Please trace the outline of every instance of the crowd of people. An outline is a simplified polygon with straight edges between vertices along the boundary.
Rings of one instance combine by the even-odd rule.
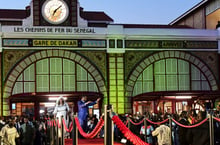
[[[143,121],[144,117],[145,116],[137,115],[131,116],[133,115],[120,116],[121,120],[123,120],[125,124],[126,123],[129,117],[131,120],[129,125],[127,125],[132,132],[143,140],[151,145],[171,145],[171,141],[173,145],[209,145],[210,143],[209,120],[204,123],[195,127],[189,128],[181,126],[172,121],[172,127],[170,127],[170,122],[168,121],[164,123],[160,123],[159,122],[163,121],[170,117],[177,121],[181,124],[187,126],[192,126],[198,124],[202,121],[206,119],[208,116],[207,112],[203,111],[199,111],[197,114],[195,111],[196,110],[192,110],[188,112],[186,111],[182,111],[181,115],[175,114],[166,113],[164,114],[153,114],[147,113],[145,114],[146,118],[147,118],[155,123],[158,123],[160,124],[153,124],[147,121],[145,125]],[[220,145],[220,122],[214,120],[214,144],[216,145]],[[118,130],[116,126],[115,127],[115,139],[119,141],[123,139],[124,141],[124,137],[122,133]],[[219,117],[218,114],[213,114],[217,117]],[[127,139],[127,144],[131,144]],[[139,123],[142,121],[141,125]]]
[[[24,116],[20,117],[8,117],[6,118],[2,117],[0,121],[0,132],[1,144],[6,145],[45,145],[47,144],[46,125],[46,120],[44,119],[33,120],[33,119],[27,116]]]
[[[199,124],[207,118],[209,113],[210,114],[218,118],[219,118],[219,112],[217,111],[209,110],[196,112],[194,109],[189,111],[182,111],[181,114],[161,113],[156,114],[154,113],[144,113],[144,115],[137,114],[135,115],[119,115],[120,119],[125,123],[130,130],[132,132],[150,145],[210,145],[210,138],[209,119],[203,123]],[[47,127],[47,119],[43,118],[34,120],[26,115],[21,117],[14,117],[0,118],[0,138],[1,142],[5,145],[47,145],[50,141],[49,134],[49,130]],[[88,107],[97,104],[101,98],[99,98],[95,101],[87,101],[87,96],[82,96],[81,100],[78,101],[78,117],[80,125],[85,133],[90,133],[95,128],[98,123],[98,119],[96,115],[89,116],[88,111]],[[65,101],[63,97],[57,99],[52,116],[49,117],[54,118],[58,118],[61,124],[61,115],[65,121],[66,126],[69,127],[71,121],[69,117],[70,113],[70,110],[68,105]],[[214,130],[214,145],[220,145],[220,122],[215,119],[213,124]],[[123,141],[126,145],[133,144],[126,139],[120,131],[116,125],[114,127],[114,137],[116,141]],[[104,137],[103,128],[97,137]],[[168,118],[173,118],[175,121],[168,122],[170,121],[163,122]],[[198,124],[198,126],[189,128],[183,126],[190,126]],[[65,131],[65,137],[70,136],[70,134],[66,134],[67,132]],[[60,137],[61,132],[58,129],[58,136]],[[146,118],[151,121],[142,121]],[[181,127],[178,123],[182,124]]]

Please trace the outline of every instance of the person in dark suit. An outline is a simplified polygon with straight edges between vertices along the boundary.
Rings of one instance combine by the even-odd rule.
[[[186,138],[189,144],[194,145],[210,145],[209,126],[209,122],[206,122],[201,125],[197,127],[188,129],[186,136]],[[204,111],[202,111],[198,113],[198,122],[200,122],[206,118],[206,112]]]
[[[99,97],[96,101],[92,102],[93,101],[87,101],[87,96],[83,96],[80,101],[77,102],[78,106],[78,117],[80,125],[85,132],[87,131],[87,123],[88,111],[88,107],[91,106],[92,106],[98,103],[100,99]]]
[[[180,145],[188,145],[186,138],[186,136],[187,128],[186,128],[179,126],[178,127],[177,132],[179,136],[177,137],[179,137],[179,141]],[[187,112],[186,111],[182,111],[182,114],[181,112],[179,123],[185,125],[190,125],[190,124],[187,118]]]

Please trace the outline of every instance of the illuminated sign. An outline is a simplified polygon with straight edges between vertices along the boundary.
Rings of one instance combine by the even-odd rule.
[[[183,46],[183,41],[162,41],[162,48],[183,48],[184,44]]]
[[[158,48],[159,46],[159,41],[153,41],[139,40],[128,40],[124,42],[126,43],[125,44],[126,48]]]
[[[6,47],[16,47],[14,46],[19,47],[25,47],[29,46],[29,40],[27,39],[3,39],[3,46]]]
[[[82,40],[82,47],[87,47],[92,48],[90,47],[97,48],[106,48],[106,41],[104,40]]]
[[[128,48],[156,48],[161,49],[159,48],[172,49],[218,49],[218,45],[217,41],[170,41],[164,40],[166,41],[154,40],[126,40],[125,43],[125,47]]]
[[[78,47],[78,40],[48,40],[38,39],[34,39],[32,43],[33,46],[36,47]]]

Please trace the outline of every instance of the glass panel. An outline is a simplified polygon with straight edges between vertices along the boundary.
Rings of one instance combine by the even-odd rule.
[[[35,92],[35,83],[33,82],[24,82],[24,92]]]
[[[201,75],[201,80],[206,80],[205,76],[202,74]]]
[[[153,80],[153,65],[150,65],[150,66],[146,68],[143,72],[143,80]]]
[[[49,75],[37,75],[37,83],[36,81],[37,87],[37,92],[48,92],[49,90]]]
[[[53,74],[62,74],[62,59],[60,58],[51,58],[50,61],[50,73]]]
[[[210,89],[209,85],[207,81],[202,81],[202,90],[210,90]]]
[[[162,61],[155,62],[155,65],[154,68],[155,66],[154,71],[155,75],[160,74],[165,74],[165,60],[160,60]]]
[[[23,74],[20,74],[20,75],[17,80],[18,81],[23,81]]]
[[[75,84],[76,83],[75,80],[75,75],[64,75],[63,77],[64,81],[63,79],[64,86],[62,87],[64,87],[64,91],[76,91]]]
[[[153,92],[153,81],[149,81],[147,82],[143,82],[143,92]]]
[[[94,81],[94,80],[90,74],[88,74],[88,81]]]
[[[136,82],[135,86],[134,87],[133,95],[135,96],[139,94],[143,93],[142,88],[142,82]]]
[[[88,89],[90,89],[87,91],[92,91],[97,92],[97,90],[98,92],[97,87],[95,82],[90,82],[88,83],[89,87]]]
[[[87,72],[84,68],[79,65],[77,65],[77,81],[82,81],[83,80],[87,81]]]
[[[36,74],[48,74],[49,73],[48,60],[49,59],[45,59],[38,61],[36,64]]]
[[[178,68],[179,74],[189,74],[189,63],[183,60],[178,60]]]
[[[179,75],[179,90],[190,90],[190,84],[189,75]]]
[[[200,81],[192,81],[192,90],[200,90],[201,89],[201,85]]]
[[[87,87],[87,82],[77,82],[77,91],[87,91],[88,90]]]
[[[13,90],[13,94],[16,94],[23,93],[23,83],[21,82],[16,82],[14,87]]]
[[[30,66],[26,69],[25,68],[24,75],[24,81],[35,81],[35,71],[34,64],[33,64]]]
[[[63,59],[63,74],[75,74],[75,62],[65,59]]]
[[[137,80],[138,81],[142,81],[143,75],[145,74],[140,74]]]
[[[155,91],[165,91],[166,89],[165,76],[163,75],[155,75]]]
[[[178,84],[177,75],[167,75],[167,80],[166,78],[167,82],[167,90],[178,90]]]
[[[190,79],[195,80],[200,80],[200,71],[193,65],[191,65],[191,74],[192,78]]]
[[[177,59],[166,59],[166,73],[169,74],[177,74]]]
[[[62,76],[60,75],[50,75],[50,91],[62,91]]]

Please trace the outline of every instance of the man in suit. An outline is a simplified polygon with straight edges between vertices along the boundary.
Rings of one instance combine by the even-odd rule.
[[[81,100],[77,102],[78,106],[78,117],[80,124],[82,128],[86,133],[87,129],[87,123],[88,111],[88,107],[91,106],[92,106],[98,103],[100,99],[99,97],[96,101],[92,102],[93,101],[87,101],[87,96],[82,96]]]

